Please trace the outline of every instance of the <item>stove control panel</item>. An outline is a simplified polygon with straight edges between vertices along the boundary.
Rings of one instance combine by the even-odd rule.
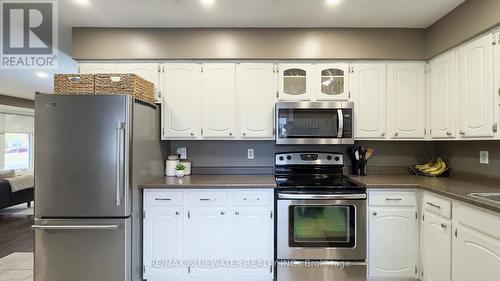
[[[275,165],[339,165],[343,166],[343,154],[339,153],[330,153],[308,152],[295,152],[291,153],[277,153],[275,156]]]

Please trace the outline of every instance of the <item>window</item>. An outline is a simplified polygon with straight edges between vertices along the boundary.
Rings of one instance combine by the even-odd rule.
[[[0,170],[13,170],[33,169],[33,155],[34,133],[34,113],[32,109],[19,108],[15,107],[0,105],[0,152],[2,149],[4,153],[0,153]]]

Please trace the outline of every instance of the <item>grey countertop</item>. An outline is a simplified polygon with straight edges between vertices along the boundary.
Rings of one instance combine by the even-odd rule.
[[[143,184],[138,187],[142,188],[276,188],[276,183],[274,175],[190,175],[182,178],[170,177],[162,177],[152,181]]]
[[[371,175],[369,176],[349,176],[352,181],[360,185],[370,189],[383,188],[387,189],[394,188],[412,188],[425,190],[467,203],[480,207],[486,208],[500,213],[500,204],[484,199],[468,196],[467,194],[474,192],[500,192],[500,188],[496,186],[446,178],[434,178],[410,175]]]
[[[382,188],[386,189],[391,188],[412,188],[426,190],[454,199],[477,206],[500,212],[500,204],[483,199],[467,196],[468,193],[475,192],[500,192],[500,188],[495,186],[465,181],[446,178],[432,178],[409,175],[371,175],[369,176],[348,176],[352,181],[360,185],[370,189]],[[183,178],[169,177],[161,177],[152,181],[143,184],[138,187],[142,188],[176,189],[189,188],[250,188],[276,188],[276,184],[274,175],[191,175]]]

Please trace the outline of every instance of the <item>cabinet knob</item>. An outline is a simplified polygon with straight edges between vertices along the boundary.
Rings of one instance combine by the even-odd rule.
[[[452,133],[448,131],[446,134],[449,136],[451,136]]]
[[[381,132],[381,136],[384,137],[385,137],[386,133],[385,132]]]
[[[463,131],[458,132],[462,135],[465,135],[465,132]]]
[[[446,227],[448,226],[444,223],[441,223],[441,227],[444,229],[448,228]]]
[[[235,215],[239,215],[240,214],[237,210],[235,213]]]
[[[399,134],[400,133],[396,132],[395,131],[394,136],[398,136]]]
[[[178,211],[177,210],[175,214],[177,215],[180,215],[180,212]]]
[[[229,132],[229,136],[232,136],[234,134],[231,132]]]
[[[194,133],[192,132],[189,134],[192,136],[194,136]]]
[[[246,136],[246,133],[244,132],[241,134],[244,136]]]
[[[377,215],[377,212],[374,212],[372,213],[374,217],[375,216]]]
[[[225,212],[223,211],[221,211],[221,215],[225,215]]]

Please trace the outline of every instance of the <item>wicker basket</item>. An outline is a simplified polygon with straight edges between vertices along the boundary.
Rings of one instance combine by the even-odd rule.
[[[115,93],[120,94],[127,94],[132,95],[136,98],[150,103],[154,103],[154,84],[144,79],[137,75],[133,74],[94,74],[94,90],[95,94],[111,94]]]
[[[94,75],[90,74],[55,74],[54,77],[54,94],[94,94]]]

